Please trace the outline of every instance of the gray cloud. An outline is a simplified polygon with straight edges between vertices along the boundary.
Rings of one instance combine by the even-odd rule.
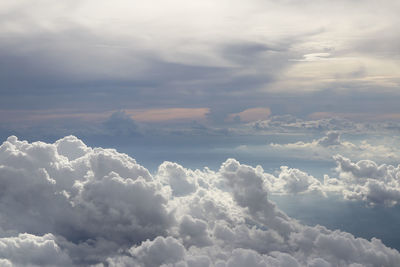
[[[99,111],[135,108],[206,106],[211,109],[209,120],[222,123],[228,114],[260,106],[269,106],[275,114],[294,113],[303,115],[321,111],[367,111],[377,113],[389,110],[398,112],[397,102],[392,97],[398,91],[390,89],[396,86],[396,71],[390,72],[391,68],[377,68],[382,65],[397,66],[394,57],[398,49],[393,45],[386,49],[388,54],[382,62],[376,62],[367,49],[360,56],[358,48],[371,43],[371,38],[384,32],[389,40],[396,40],[396,30],[386,31],[388,25],[395,25],[397,18],[393,12],[398,3],[390,1],[379,7],[370,1],[363,6],[359,2],[338,4],[325,1],[316,1],[298,6],[290,1],[230,3],[228,9],[225,1],[215,4],[221,15],[217,16],[208,8],[192,3],[182,3],[178,0],[166,8],[164,15],[158,13],[160,5],[133,6],[125,2],[118,2],[111,8],[105,8],[105,2],[101,1],[96,4],[65,1],[57,2],[41,1],[34,8],[26,2],[2,6],[1,11],[4,22],[0,32],[3,41],[0,47],[2,89],[1,107],[12,109],[48,109],[56,107],[84,110]],[[342,72],[342,67],[328,73],[334,81],[327,84],[314,81],[308,86],[302,86],[308,72],[294,72],[301,76],[293,77],[292,69],[302,65],[298,60],[305,56],[323,53],[330,54],[331,63],[338,64],[344,60],[360,57],[363,64]],[[377,27],[373,29],[363,27],[362,21],[377,21]],[[346,27],[328,21],[346,21]],[[360,37],[348,38],[355,31],[359,32]],[[360,106],[353,101],[353,96],[361,99]],[[376,87],[384,88],[385,92],[376,93]],[[321,70],[326,66],[315,66],[312,70]],[[384,82],[377,81],[377,77],[386,77]],[[348,10],[360,10],[356,16]],[[286,27],[291,20],[296,27]],[[338,88],[351,88],[339,93]],[[287,23],[282,17],[291,18]],[[126,14],[127,9],[135,14]],[[382,74],[377,69],[386,69]],[[299,7],[305,12],[297,12]]]
[[[284,115],[278,115],[272,116],[267,120],[261,120],[250,124],[255,130],[262,131],[293,132],[309,131],[320,132],[334,131],[347,132],[354,132],[362,130],[366,130],[363,123],[342,118],[339,117],[315,119],[302,119],[289,114]]]
[[[2,225],[7,230],[15,229],[20,232],[40,233],[45,234],[49,232],[65,237],[65,246],[69,247],[73,246],[92,247],[91,242],[100,248],[104,246],[110,247],[139,242],[152,236],[162,235],[173,219],[165,208],[165,197],[159,192],[148,171],[139,165],[132,159],[125,155],[119,154],[112,150],[92,149],[87,148],[78,140],[69,137],[64,140],[60,140],[54,145],[39,143],[30,144],[18,141],[14,138],[10,138],[1,148],[2,153],[1,162],[7,165],[1,167],[2,194],[1,201],[1,211],[7,218]],[[18,167],[19,161],[27,165],[23,168]],[[58,154],[58,145],[62,154]],[[131,206],[127,203],[137,203]],[[20,213],[26,213],[22,218]]]
[[[138,126],[132,118],[123,111],[118,111],[111,114],[111,115],[104,123],[105,129],[106,127],[106,132],[112,135],[113,136],[134,136],[140,134],[139,126]]]
[[[47,234],[42,236],[21,233],[17,236],[13,237],[4,237],[0,238],[0,244],[1,248],[0,255],[0,264],[3,266],[67,266],[72,264],[72,261],[67,253],[60,249],[55,237],[51,234]]]

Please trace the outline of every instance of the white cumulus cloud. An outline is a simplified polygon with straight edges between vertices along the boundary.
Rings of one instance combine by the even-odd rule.
[[[204,170],[189,170],[175,163],[164,162],[154,176],[130,157],[111,149],[91,148],[75,137],[69,136],[50,144],[40,142],[28,143],[11,136],[0,147],[0,263],[5,266],[61,266],[82,265],[113,266],[320,266],[395,266],[400,260],[400,252],[387,247],[378,239],[366,240],[341,231],[331,231],[322,226],[305,226],[285,214],[268,198],[271,193],[288,193],[323,192],[326,185],[300,170],[283,167],[276,176],[267,173],[259,166],[255,168],[240,163],[233,159],[227,159],[218,171]],[[343,188],[347,181],[362,181],[376,177],[381,181],[390,181],[400,178],[394,166],[378,166],[370,162],[354,163],[338,156],[339,170],[342,174],[336,181]],[[326,178],[330,185],[334,178]]]
[[[357,162],[353,162],[349,159],[339,155],[334,157],[337,164],[336,170],[339,176],[338,178],[330,178],[325,175],[325,182],[327,185],[331,184],[341,191],[345,199],[363,200],[372,205],[381,204],[391,206],[398,204],[400,200],[400,165],[396,167],[396,166],[384,164],[379,165],[373,161],[369,160],[362,160]]]

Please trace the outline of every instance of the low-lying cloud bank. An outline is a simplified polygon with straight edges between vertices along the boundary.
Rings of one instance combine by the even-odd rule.
[[[383,161],[400,161],[400,152],[398,147],[379,144],[377,145],[370,144],[366,139],[357,144],[347,141],[342,140],[340,132],[334,131],[329,131],[322,137],[309,142],[305,142],[301,141],[293,143],[281,144],[270,143],[268,149],[269,149],[279,153],[289,153],[294,157],[302,158],[306,155],[311,158],[320,159],[331,159],[333,154],[339,154],[358,159],[367,159]]]
[[[283,115],[274,115],[265,120],[259,120],[254,122],[248,123],[248,126],[259,132],[274,133],[297,133],[301,132],[310,133],[315,132],[319,133],[324,132],[330,132],[334,131],[343,133],[364,134],[368,133],[373,134],[391,133],[398,132],[400,125],[398,121],[399,114],[376,114],[375,118],[370,114],[367,113],[355,114],[348,113],[350,118],[346,118],[346,114],[330,114],[328,113],[321,117],[316,113],[309,115],[312,118],[306,119],[300,118],[289,114]]]
[[[172,162],[164,162],[154,175],[131,158],[112,149],[90,148],[74,136],[68,136],[52,144],[40,142],[28,143],[11,136],[0,147],[0,264],[6,266],[36,266],[55,265],[60,266],[83,265],[112,266],[317,266],[394,266],[400,262],[400,252],[387,247],[378,239],[366,240],[341,231],[331,231],[322,226],[309,227],[299,223],[282,212],[268,198],[268,194],[275,192],[294,193],[324,191],[325,185],[350,187],[351,182],[357,181],[354,191],[364,198],[360,188],[371,184],[370,177],[399,180],[398,168],[391,166],[375,166],[372,162],[353,163],[342,157],[336,157],[342,175],[337,179],[327,177],[323,183],[299,170],[283,167],[278,176],[265,173],[261,167],[252,168],[229,158],[216,173],[208,169],[192,171]]]

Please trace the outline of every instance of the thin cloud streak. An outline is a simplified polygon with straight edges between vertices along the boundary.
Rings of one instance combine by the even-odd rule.
[[[203,121],[206,119],[206,115],[210,110],[207,108],[167,108],[165,109],[158,109],[136,110],[125,110],[125,112],[131,116],[135,121],[144,122],[154,122],[177,121]]]

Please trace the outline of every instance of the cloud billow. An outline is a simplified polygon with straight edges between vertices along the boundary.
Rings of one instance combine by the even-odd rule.
[[[0,263],[5,266],[65,266],[78,265],[117,266],[320,266],[395,266],[400,260],[400,252],[387,247],[378,239],[366,240],[341,231],[331,231],[322,226],[304,226],[284,213],[268,198],[274,187],[296,193],[310,187],[320,186],[314,178],[298,170],[282,168],[279,178],[264,172],[261,167],[254,168],[229,158],[218,171],[187,169],[175,163],[167,162],[162,164],[154,175],[131,158],[112,149],[90,148],[74,136],[68,136],[52,144],[40,142],[28,143],[11,136],[0,147],[0,248]],[[288,181],[281,184],[272,182],[280,179]],[[353,165],[349,163],[349,168],[343,170],[351,173]]]
[[[392,206],[397,205],[400,201],[400,165],[396,167],[396,166],[384,164],[379,165],[373,161],[369,160],[361,160],[357,162],[352,162],[351,160],[340,155],[333,156],[337,166],[336,170],[339,178],[330,178],[329,176],[325,176],[325,184],[332,185],[343,194],[343,198],[351,200],[360,200],[372,205],[381,205]]]

